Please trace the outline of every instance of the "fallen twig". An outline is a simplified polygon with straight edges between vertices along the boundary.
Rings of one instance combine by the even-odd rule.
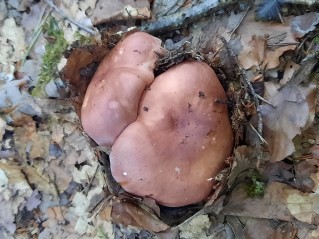
[[[275,108],[276,106],[273,105],[273,104],[262,97],[260,95],[256,94],[257,98],[269,105]]]
[[[207,16],[215,12],[224,7],[232,4],[238,2],[233,0],[229,1],[225,0],[204,0],[202,3],[195,5],[184,10],[180,12],[167,16],[161,18],[154,21],[150,21],[141,27],[140,30],[151,33],[161,33],[172,30],[180,28],[192,22],[195,22],[202,18]]]
[[[261,141],[262,143],[267,144],[269,144],[267,142],[259,133],[251,123],[248,124],[251,128],[257,135]]]
[[[96,33],[95,31],[89,28],[78,23],[74,20],[69,17],[62,11],[56,6],[55,5],[51,0],[45,0],[46,3],[51,7],[60,15],[65,19],[67,20],[81,29],[92,35],[95,35]]]

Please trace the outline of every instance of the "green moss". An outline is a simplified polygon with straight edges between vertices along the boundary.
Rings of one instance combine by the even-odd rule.
[[[263,196],[265,191],[266,185],[258,171],[255,170],[250,178],[250,181],[248,185],[247,186],[247,192],[248,196],[253,197],[261,197]]]
[[[51,18],[43,25],[42,29],[45,34],[48,41],[46,47],[45,53],[42,58],[43,62],[40,72],[38,84],[35,87],[32,92],[32,95],[38,97],[44,95],[44,88],[49,81],[54,78],[58,76],[57,64],[58,64],[61,58],[63,53],[66,49],[68,45],[66,40],[64,38],[64,34],[62,30],[58,27],[57,23],[54,18]]]

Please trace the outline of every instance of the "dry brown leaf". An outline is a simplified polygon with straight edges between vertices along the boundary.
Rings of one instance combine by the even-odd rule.
[[[296,46],[297,45],[290,45],[286,46],[283,46],[276,48],[273,50],[269,50],[266,52],[266,56],[262,64],[263,68],[268,70],[269,69],[273,69],[279,66],[280,63],[279,58],[283,53],[289,50],[294,50]]]
[[[40,175],[36,170],[36,169],[31,166],[27,165],[25,165],[22,170],[26,177],[29,183],[33,184],[40,192],[52,196],[54,201],[58,201],[58,197],[55,185],[52,183],[50,178],[46,175]]]
[[[111,216],[112,208],[110,205],[104,205],[100,211],[99,210],[98,217],[103,221],[109,221],[111,220]]]
[[[249,11],[246,17],[237,30],[238,35],[240,35],[243,48],[238,57],[240,63],[246,70],[254,66],[259,66],[255,64],[262,59],[254,57],[259,54],[259,49],[254,48],[256,44],[251,44],[253,37],[258,38],[262,38],[267,39],[268,44],[276,43],[276,48],[268,49],[266,53],[266,58],[263,62],[263,66],[267,69],[271,69],[279,65],[278,59],[281,54],[285,51],[295,49],[297,43],[292,33],[288,24],[275,23],[263,22],[255,22],[255,14],[253,10]],[[287,46],[284,44],[293,44]]]
[[[97,46],[92,46],[80,48],[73,49],[68,59],[65,67],[63,70],[63,80],[71,84],[74,89],[72,89],[75,102],[75,106],[79,115],[81,105],[88,85],[96,70],[98,65],[104,57],[109,51],[106,47],[95,45]]]
[[[142,208],[132,201],[125,200],[114,200],[112,208],[112,218],[115,222],[123,224],[127,226],[131,225],[148,230],[154,232],[160,232],[169,229],[169,226],[164,223],[158,219],[154,215]]]
[[[307,98],[311,95],[315,96],[315,85],[311,84],[307,87],[297,87],[296,85],[290,84],[275,93],[273,93],[276,87],[274,83],[269,82],[265,83],[266,91],[271,92],[268,101],[273,105],[263,104],[261,107],[261,111],[265,127],[264,136],[267,142],[271,156],[271,161],[277,161],[282,160],[294,152],[295,148],[292,140],[296,135],[301,133],[301,129],[306,126],[313,113],[314,115],[313,105],[315,105],[315,97]]]
[[[14,234],[16,228],[15,221],[16,214],[20,211],[20,207],[23,208],[27,198],[31,196],[33,191],[26,180],[25,176],[21,170],[21,166],[13,162],[6,160],[0,160],[0,227],[2,228],[10,234]]]

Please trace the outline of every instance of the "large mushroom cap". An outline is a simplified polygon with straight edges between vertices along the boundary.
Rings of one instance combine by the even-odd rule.
[[[230,122],[228,116],[227,105],[222,103],[227,100],[226,95],[216,75],[210,67],[204,63],[198,62],[185,62],[173,67],[156,78],[152,84],[150,90],[146,91],[140,102],[138,118],[126,128],[114,143],[110,156],[112,173],[114,177],[126,191],[136,195],[154,198],[158,203],[168,206],[181,206],[198,202],[204,199],[208,196],[216,182],[213,177],[223,168],[225,159],[231,154],[233,143],[233,136]]]
[[[161,45],[161,40],[145,33],[137,32],[128,36],[114,47],[108,56],[103,60],[93,78],[87,90],[83,103],[81,111],[81,119],[84,130],[100,145],[105,146],[111,146],[126,126],[135,120],[137,116],[139,102],[142,94],[146,86],[152,83],[154,79],[154,72],[155,64],[159,56],[164,51]]]

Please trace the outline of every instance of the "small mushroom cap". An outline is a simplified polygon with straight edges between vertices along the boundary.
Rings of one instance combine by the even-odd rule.
[[[97,70],[87,90],[83,103],[81,111],[81,119],[84,130],[96,143],[102,146],[111,146],[126,126],[136,120],[138,111],[138,105],[142,94],[147,85],[151,84],[154,79],[154,70],[159,54],[163,54],[164,50],[161,46],[161,40],[145,33],[140,32],[136,32],[125,38],[113,48],[109,55],[106,56]]]
[[[214,179],[217,174],[224,166],[224,161],[231,154],[233,145],[233,136],[226,103],[227,97],[215,73],[207,64],[200,62],[185,62],[173,67],[156,78],[149,90],[145,92],[141,101],[137,120],[129,125],[117,139],[114,144],[110,156],[112,173],[114,177],[126,191],[139,196],[147,196],[153,198],[160,204],[173,207],[187,205],[201,201],[209,195],[216,183]]]

